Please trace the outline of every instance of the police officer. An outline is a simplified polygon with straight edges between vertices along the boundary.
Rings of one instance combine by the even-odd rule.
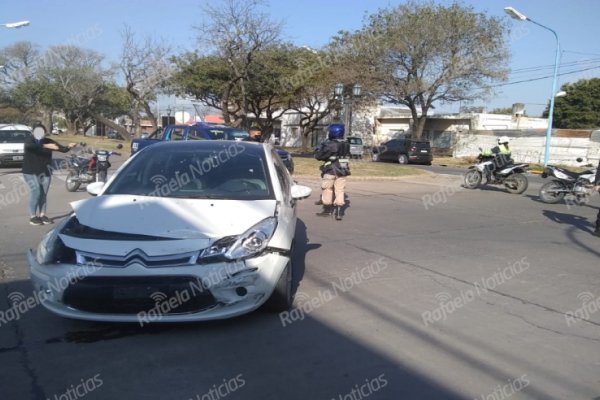
[[[345,128],[343,124],[331,124],[328,128],[328,140],[318,147],[315,154],[316,159],[325,162],[320,168],[322,173],[322,194],[321,198],[324,209],[316,215],[325,216],[335,215],[336,220],[342,220],[343,214],[343,207],[345,203],[344,193],[346,182],[346,178],[350,173],[348,157],[350,153],[350,146],[344,139]],[[333,197],[335,190],[335,201]]]
[[[507,136],[503,136],[497,139],[498,145],[491,149],[481,153],[482,156],[489,157],[494,156],[494,165],[489,168],[486,168],[486,177],[488,182],[492,182],[492,174],[493,170],[498,169],[512,162],[511,155],[511,150],[509,146],[509,139]]]

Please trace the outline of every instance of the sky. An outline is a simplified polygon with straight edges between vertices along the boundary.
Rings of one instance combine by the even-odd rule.
[[[510,64],[511,72],[507,84],[497,87],[492,97],[467,105],[487,107],[488,111],[500,107],[509,107],[514,103],[524,103],[527,115],[540,116],[552,93],[552,78],[556,47],[556,40],[551,32],[530,22],[510,19],[503,10],[505,6],[512,6],[536,22],[552,29],[557,33],[560,45],[560,64],[558,86],[579,80],[600,77],[600,0],[463,0],[463,4],[472,6],[476,11],[507,19],[512,30],[507,42],[511,55]],[[105,55],[107,61],[117,62],[121,49],[121,32],[127,24],[139,39],[149,36],[165,39],[179,53],[197,48],[199,31],[193,28],[202,25],[204,18],[202,6],[207,0],[173,0],[165,1],[143,0],[7,0],[0,6],[2,23],[29,20],[31,25],[18,29],[0,28],[0,49],[22,40],[37,44],[43,49],[54,45],[71,44],[97,51]],[[381,8],[395,7],[406,2],[402,0],[303,0],[299,1],[265,0],[263,11],[270,15],[271,21],[280,21],[283,25],[283,38],[299,46],[318,48],[324,45],[339,31],[361,29],[365,15],[374,13]],[[437,106],[435,112],[458,112],[460,103]],[[436,3],[451,4],[451,0],[436,0]]]

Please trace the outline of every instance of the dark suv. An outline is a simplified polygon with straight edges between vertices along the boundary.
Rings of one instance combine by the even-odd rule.
[[[396,139],[393,139],[374,148],[372,152],[372,161],[396,161],[402,164],[406,164],[410,162],[431,165],[433,159],[430,142],[425,140],[418,140],[407,138],[400,138]]]

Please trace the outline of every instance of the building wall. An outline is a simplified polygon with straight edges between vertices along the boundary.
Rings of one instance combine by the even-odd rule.
[[[489,149],[497,145],[498,136],[508,136],[511,140],[510,144],[513,159],[518,162],[534,163],[543,164],[545,152],[546,132],[542,130],[519,131],[515,130],[510,131],[497,130],[493,131],[476,131],[457,134],[453,152],[453,157],[470,157],[477,156],[482,149]],[[557,129],[553,131],[551,142],[549,164],[582,165],[575,160],[579,157],[583,158],[583,163],[597,164],[600,158],[600,131],[591,131],[583,130],[575,132]]]

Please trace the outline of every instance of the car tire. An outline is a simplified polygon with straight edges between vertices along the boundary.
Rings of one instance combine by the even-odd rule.
[[[380,159],[379,153],[372,153],[371,158],[373,162],[377,162],[381,160]]]
[[[292,287],[292,261],[291,257],[278,280],[273,292],[265,304],[265,306],[269,311],[276,312],[281,312],[289,310],[292,307],[294,298]]]
[[[403,154],[400,154],[398,157],[398,163],[401,164],[408,164],[408,160],[409,162],[407,155]]]

